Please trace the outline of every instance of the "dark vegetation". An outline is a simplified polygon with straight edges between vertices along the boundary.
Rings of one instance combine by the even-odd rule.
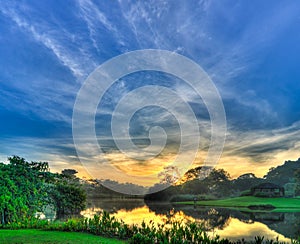
[[[285,193],[285,197],[294,197],[300,195],[300,158],[296,161],[286,161],[284,164],[277,167],[270,168],[269,172],[262,178],[258,178],[252,173],[243,174],[236,179],[231,179],[229,173],[222,169],[213,169],[198,167],[187,172],[184,178],[185,180],[179,185],[172,186],[162,191],[152,194],[145,195],[145,200],[150,201],[183,201],[206,200],[210,200],[241,196],[246,196],[251,195],[251,188],[263,183],[273,183],[283,188]],[[261,193],[260,197],[264,197],[263,193]]]
[[[48,163],[42,162],[28,162],[23,158],[16,156],[8,158],[9,162],[8,164],[0,163],[0,217],[2,225],[26,221],[34,217],[36,213],[42,211],[47,207],[55,209],[57,216],[64,214],[78,213],[85,208],[86,194],[79,182],[79,181],[74,175],[75,171],[70,174],[66,171],[61,174],[53,173],[50,172]]]

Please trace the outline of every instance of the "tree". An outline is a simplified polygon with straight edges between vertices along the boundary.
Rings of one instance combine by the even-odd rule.
[[[75,174],[79,173],[75,170],[73,169],[65,169],[63,170],[62,170],[61,174],[66,177],[72,178],[76,178]]]
[[[295,191],[295,195],[298,195],[296,196],[300,195],[300,169],[297,169],[294,173],[295,180],[296,182]]]
[[[25,161],[25,159],[17,156],[8,158],[9,164],[0,163],[0,174],[1,178],[0,185],[0,197],[1,201],[0,206],[1,223],[4,224],[11,222],[24,220],[32,217],[36,212],[41,210],[44,204],[46,194],[45,189],[43,184],[44,180],[44,172],[48,170],[48,165],[41,163],[30,163]]]
[[[209,191],[209,192],[214,194],[219,197],[229,196],[230,195],[232,190],[231,187],[232,185],[230,179],[231,178],[228,172],[227,172],[223,169],[213,169],[210,173],[208,177],[203,180],[203,183],[208,185]]]
[[[62,181],[58,181],[55,185],[50,188],[49,189],[49,194],[53,200],[53,203],[55,207],[57,216],[59,217],[60,216],[72,214],[77,214],[84,209],[85,209],[86,195],[85,191],[82,188],[79,184],[71,184],[63,180]]]
[[[291,161],[289,160],[284,162],[284,164],[276,167],[277,168],[272,167],[269,171],[264,177],[266,180],[266,181],[277,184],[281,186],[285,186],[283,185],[287,183],[291,183],[295,180],[294,177],[295,177],[294,172],[300,168],[300,157],[299,159],[295,161]]]
[[[237,179],[233,180],[233,187],[235,191],[236,191],[239,195],[241,191],[242,192],[246,191],[251,189],[250,188],[259,184],[263,182],[265,180],[261,178],[257,178],[253,173],[247,173],[238,177]]]
[[[42,211],[47,205],[52,204],[55,206],[58,214],[66,212],[69,213],[79,213],[77,212],[84,209],[86,198],[85,193],[76,177],[67,178],[65,175],[52,173],[50,172],[48,163],[44,162],[28,162],[23,158],[16,156],[8,158],[9,162],[8,164],[0,163],[0,220],[3,225],[8,223],[24,221],[34,217],[36,213]]]
[[[201,180],[205,178],[209,175],[212,170],[212,167],[206,166],[198,166],[198,167],[188,170],[180,180],[180,181],[177,182],[177,184],[182,184],[186,182],[191,181],[195,179],[199,179]]]

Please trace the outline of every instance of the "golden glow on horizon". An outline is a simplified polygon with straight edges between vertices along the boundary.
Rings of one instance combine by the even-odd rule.
[[[119,170],[129,177],[120,179],[115,178],[114,174],[107,170],[99,164],[94,170],[89,173],[87,171],[81,163],[71,164],[67,163],[66,158],[62,159],[57,158],[57,160],[53,159],[52,163],[50,163],[51,170],[58,172],[67,168],[73,168],[79,172],[76,176],[83,177],[88,179],[93,178],[103,179],[104,175],[108,179],[119,181],[121,183],[126,183],[126,182],[148,186],[152,185],[159,182],[159,178],[155,183],[152,178],[152,180],[142,182],[136,179],[134,176],[142,176],[146,175],[157,174],[162,171],[164,167],[171,165],[176,156],[176,154],[169,153],[153,159],[153,160],[144,161],[130,160],[121,153],[113,152],[105,155],[106,159]],[[245,173],[253,173],[258,177],[263,177],[268,172],[271,167],[275,167],[282,164],[287,160],[296,160],[300,157],[299,150],[299,144],[293,148],[288,150],[278,152],[272,156],[266,155],[259,161],[255,161],[251,158],[238,155],[229,155],[228,153],[224,152],[215,168],[227,170],[233,179]],[[206,155],[206,151],[199,151],[193,163],[189,168],[194,168],[202,165]]]
[[[285,150],[287,151],[282,151],[276,154],[271,157],[267,157],[261,162],[254,162],[253,159],[239,156],[227,156],[225,155],[220,158],[219,162],[215,168],[221,169],[221,168],[229,172],[232,178],[236,178],[241,175],[247,173],[254,173],[258,177],[262,177],[267,174],[271,167],[276,167],[280,165],[284,164],[285,161],[290,160],[297,160],[300,156],[299,150]]]
[[[161,155],[152,159],[141,161],[133,159],[128,158],[127,156],[122,153],[112,153],[110,154],[106,154],[105,157],[113,166],[127,174],[133,176],[145,176],[150,175],[157,174],[162,171],[165,167],[171,165],[174,160],[175,160],[176,156],[176,154],[170,154],[161,156]]]

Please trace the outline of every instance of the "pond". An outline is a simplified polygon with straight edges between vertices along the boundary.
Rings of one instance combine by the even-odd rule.
[[[126,223],[131,224],[141,224],[143,220],[147,223],[152,220],[157,224],[162,224],[167,222],[171,219],[183,222],[194,221],[200,222],[210,235],[216,235],[233,240],[239,240],[243,238],[246,240],[253,240],[256,235],[264,236],[267,239],[274,239],[278,237],[280,241],[290,242],[291,238],[295,238],[300,235],[300,213],[295,213],[291,212],[287,213],[255,212],[241,212],[237,210],[222,208],[192,206],[174,205],[167,203],[146,203],[141,199],[89,199],[87,209],[80,213],[86,217],[92,217],[100,211],[104,210],[110,213],[118,219],[122,220]]]

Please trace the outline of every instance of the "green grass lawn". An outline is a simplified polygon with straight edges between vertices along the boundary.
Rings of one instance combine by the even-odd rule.
[[[51,244],[49,243],[62,244],[76,244],[83,243],[87,244],[112,243],[125,243],[124,241],[96,236],[91,234],[74,232],[47,231],[38,230],[32,229],[27,229],[23,230],[0,230],[0,244],[13,244],[20,243],[24,244],[39,243],[44,243]]]
[[[246,197],[241,197],[231,198],[219,200],[197,201],[196,203],[197,205],[206,206],[225,207],[242,208],[246,208],[251,205],[264,205],[269,204],[275,207],[276,209],[272,211],[292,210],[295,212],[296,211],[300,211],[300,199],[298,198],[262,198],[250,196],[244,196]],[[181,202],[178,204],[188,204],[192,205],[195,203],[191,201],[187,202]]]

